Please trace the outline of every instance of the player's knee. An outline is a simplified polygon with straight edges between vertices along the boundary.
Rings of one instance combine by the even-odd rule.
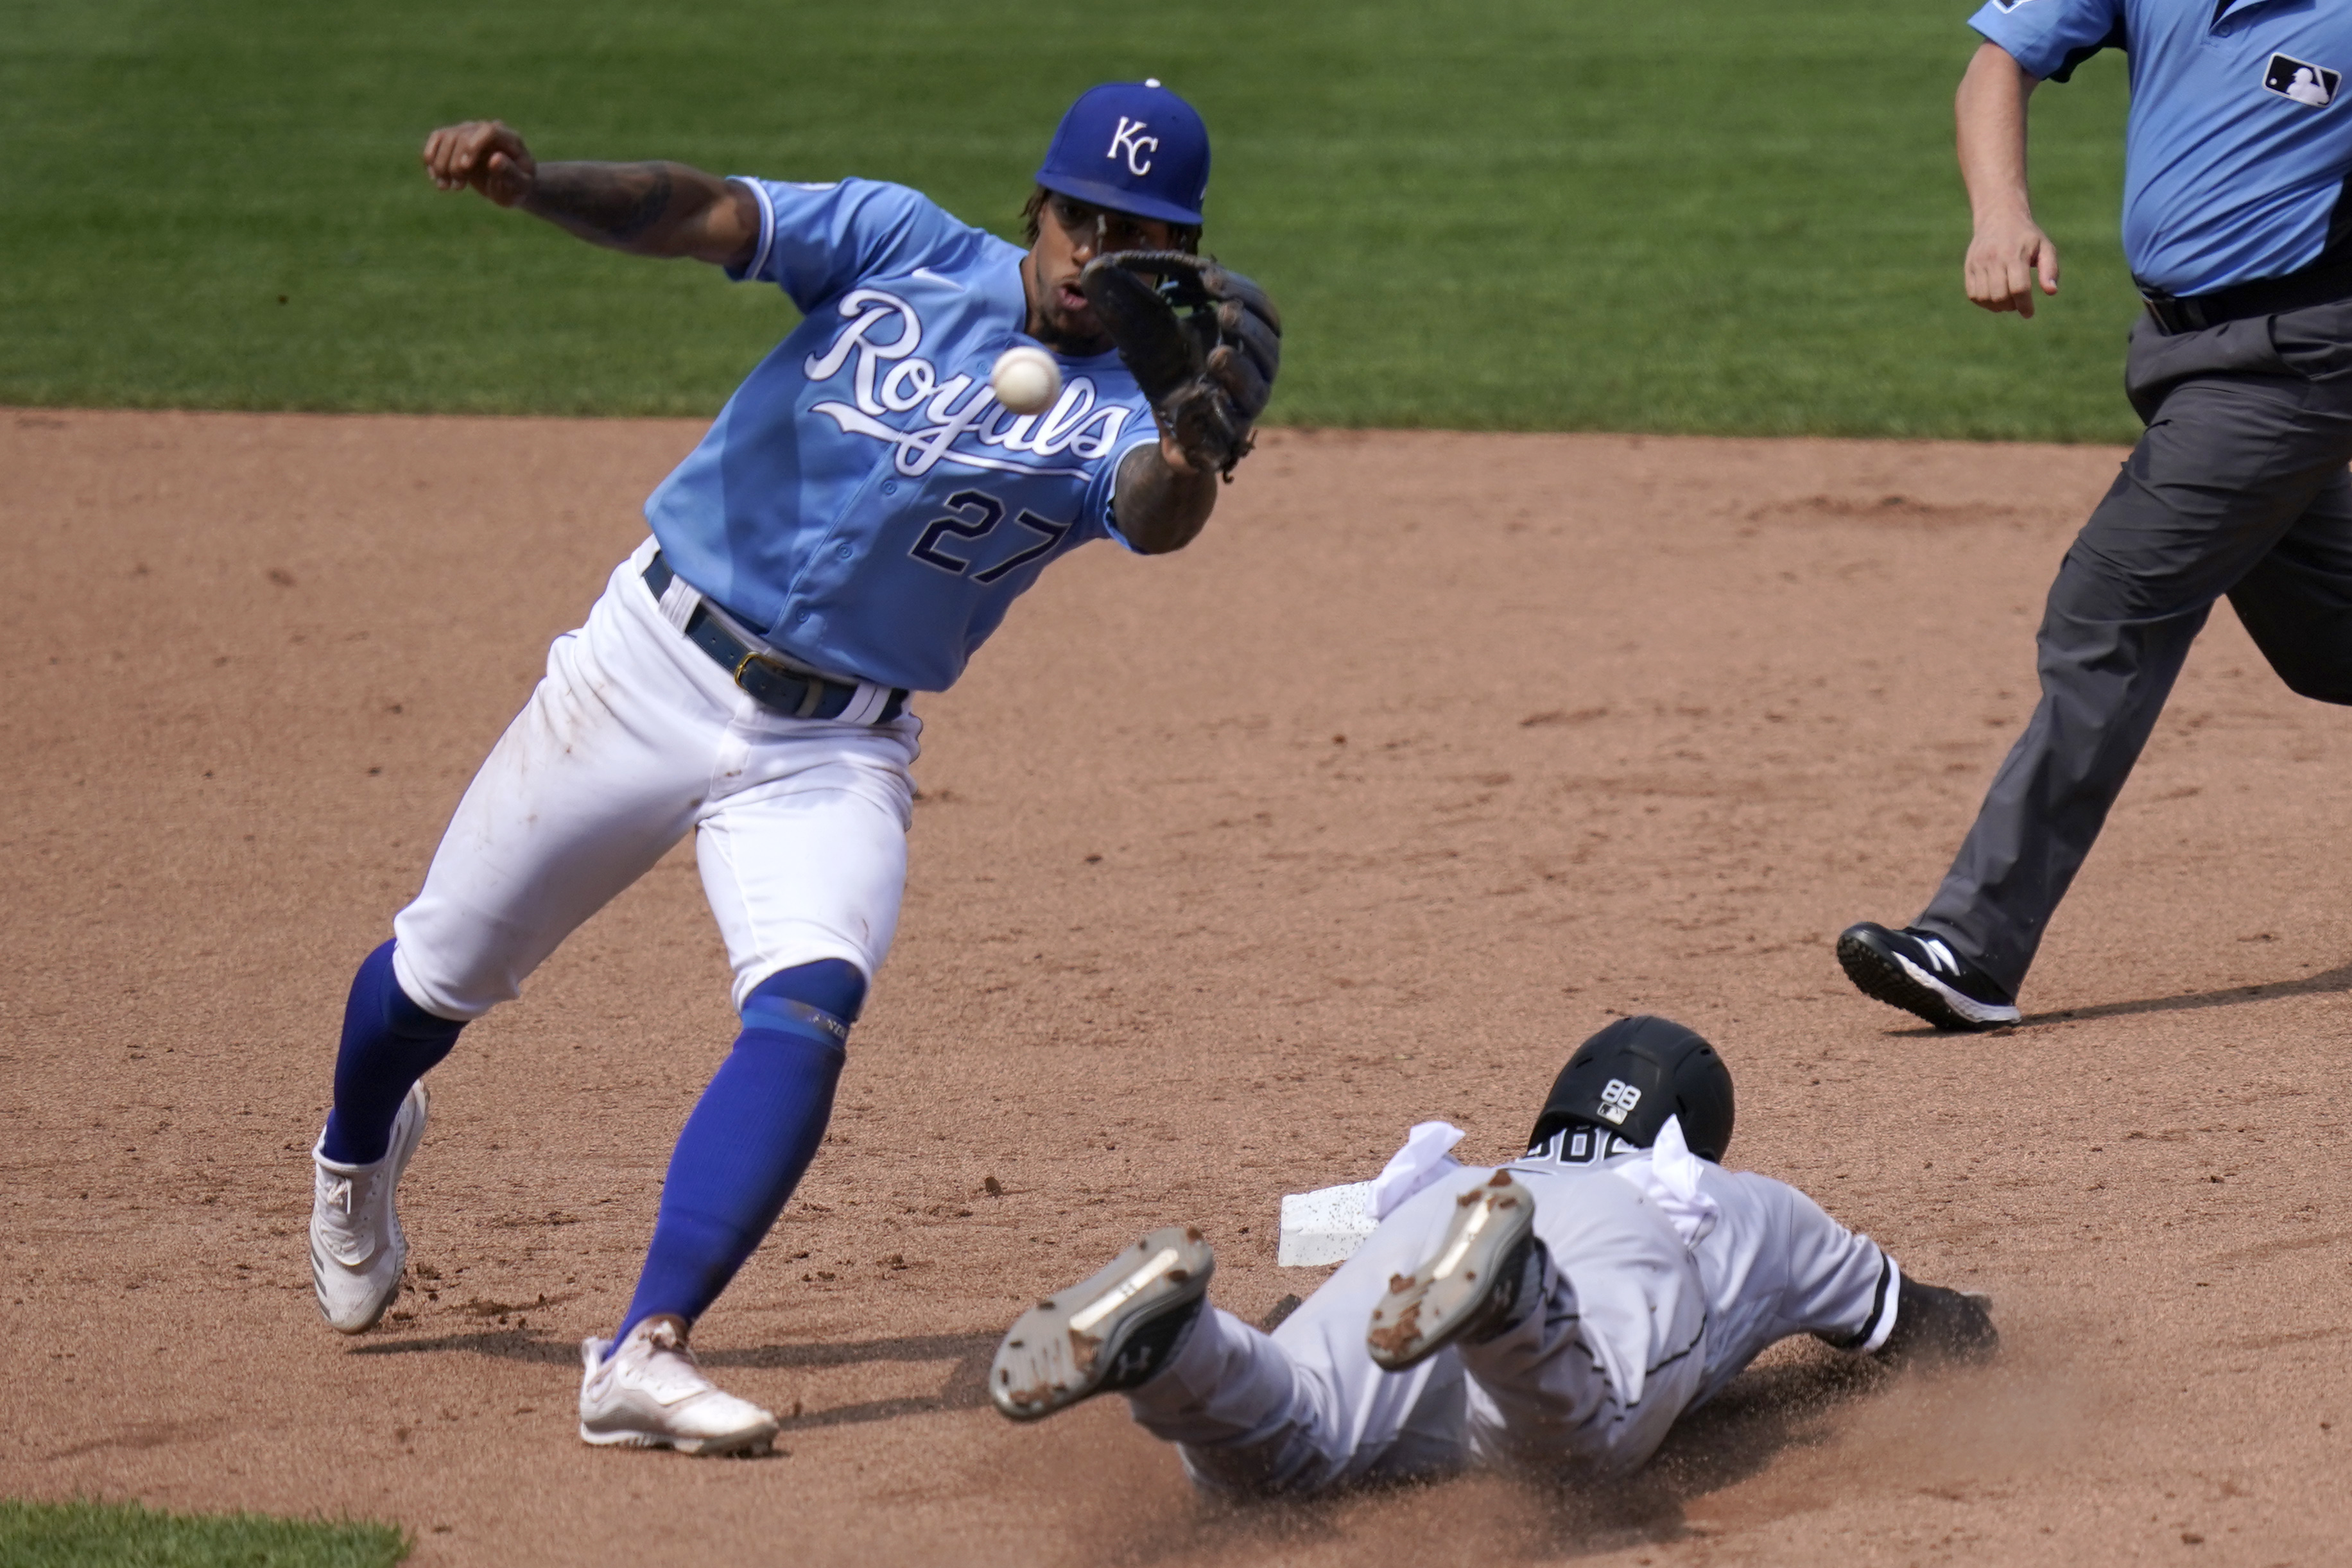
[[[469,1019],[437,1013],[420,1001],[402,977],[396,941],[386,941],[370,953],[355,973],[347,1007],[347,1028],[355,1024],[362,1030],[410,1042],[444,1045],[453,1040]]]
[[[1179,1455],[1193,1488],[1204,1494],[1238,1500],[1254,1500],[1281,1496],[1286,1492],[1312,1490],[1333,1466],[1310,1461],[1302,1474],[1298,1456],[1282,1443],[1219,1446],[1179,1442]]]
[[[414,905],[395,919],[391,970],[404,997],[432,1016],[469,1022],[519,995],[521,975],[529,970],[496,944],[464,939],[439,921],[411,919]]]
[[[819,1011],[840,1022],[844,1030],[857,1019],[868,987],[864,972],[847,960],[825,959],[780,970],[756,984],[747,996],[742,1011],[748,1025],[757,1012],[782,1004],[794,1004]]]

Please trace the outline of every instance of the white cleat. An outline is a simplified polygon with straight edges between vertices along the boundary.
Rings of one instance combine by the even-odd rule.
[[[1532,1192],[1503,1168],[1483,1184],[1459,1194],[1446,1231],[1431,1256],[1411,1274],[1391,1276],[1388,1291],[1371,1312],[1366,1341],[1371,1359],[1385,1371],[1405,1371],[1457,1341],[1480,1342],[1502,1331],[1519,1313],[1533,1259],[1536,1207]]]
[[[1137,1388],[1164,1369],[1200,1313],[1214,1268],[1214,1252],[1196,1227],[1174,1226],[1153,1230],[1089,1278],[1032,1307],[1013,1322],[994,1356],[987,1385],[999,1412],[1016,1421],[1036,1420],[1103,1392]]]
[[[398,1296],[408,1248],[395,1210],[394,1191],[422,1137],[428,1118],[429,1098],[421,1081],[407,1092],[394,1119],[385,1155],[373,1164],[354,1166],[330,1161],[314,1146],[314,1204],[310,1228],[310,1246],[317,1301],[327,1322],[341,1333],[357,1334],[373,1326]]]
[[[580,1400],[580,1437],[590,1445],[649,1448],[666,1447],[691,1456],[767,1453],[780,1424],[771,1412],[721,1391],[702,1373],[674,1322],[662,1317],[638,1323],[615,1350],[609,1341],[594,1337],[583,1341],[583,1380]]]

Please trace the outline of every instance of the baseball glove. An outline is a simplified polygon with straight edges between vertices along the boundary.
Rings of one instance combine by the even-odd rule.
[[[1218,471],[1229,480],[1234,467],[1254,444],[1253,424],[1267,402],[1279,361],[1281,327],[1273,301],[1254,282],[1203,257],[1174,250],[1108,253],[1089,262],[1078,283],[1153,409],[1160,427],[1197,469]]]

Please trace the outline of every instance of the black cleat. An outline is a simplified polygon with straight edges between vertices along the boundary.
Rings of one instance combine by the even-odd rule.
[[[1870,921],[1849,927],[1837,940],[1837,956],[1848,977],[1864,995],[1915,1014],[1940,1030],[1984,1030],[2016,1024],[2021,1014],[2008,993],[1938,936],[1912,928],[1895,931]]]
[[[987,1380],[991,1398],[1002,1414],[1013,1420],[1034,1421],[1101,1393],[1137,1387],[1161,1371],[1202,1309],[1214,1264],[1213,1251],[1197,1228],[1179,1226],[1154,1230],[1091,1277],[1028,1310],[1012,1325],[996,1354]]]

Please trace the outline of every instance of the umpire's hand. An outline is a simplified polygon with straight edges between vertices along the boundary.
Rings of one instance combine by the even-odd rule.
[[[520,135],[499,120],[476,120],[433,131],[425,144],[420,159],[439,190],[451,191],[470,187],[502,207],[513,207],[530,196],[535,189],[537,166]]]
[[[1962,79],[1955,99],[1957,152],[1973,216],[1973,235],[1964,262],[1964,286],[1970,301],[1986,310],[2033,316],[2035,287],[2053,297],[2060,287],[2057,248],[2032,219],[2027,179],[2027,103],[2039,81],[1997,44],[1980,44]]]
[[[1991,312],[2015,312],[2027,319],[2034,315],[2036,284],[2043,294],[2054,296],[2059,290],[2060,268],[2056,246],[2030,217],[2005,214],[2000,217],[1979,220],[1966,256],[1963,279],[1971,302]]]

